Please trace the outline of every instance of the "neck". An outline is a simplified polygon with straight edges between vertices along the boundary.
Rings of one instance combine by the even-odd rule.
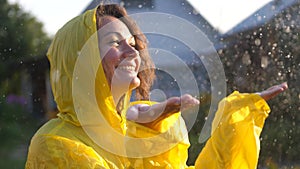
[[[126,105],[124,104],[128,104],[125,102],[127,102],[126,97],[129,97],[125,95],[130,92],[127,91],[127,93],[125,92],[117,92],[115,89],[114,91],[113,89],[112,94],[116,108],[118,113],[120,114],[125,107],[126,109]]]

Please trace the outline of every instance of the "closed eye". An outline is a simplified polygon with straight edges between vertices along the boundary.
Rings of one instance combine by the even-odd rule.
[[[112,46],[116,46],[116,47],[120,45],[120,41],[118,40],[112,40],[114,41],[110,41],[109,44]]]

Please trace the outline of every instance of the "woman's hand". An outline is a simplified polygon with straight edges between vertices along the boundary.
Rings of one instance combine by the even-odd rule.
[[[164,114],[175,113],[181,111],[183,111],[190,108],[200,104],[199,100],[198,100],[190,95],[188,94],[186,94],[180,97],[172,97],[165,101],[165,103],[160,103],[161,105],[159,106],[165,106],[165,108],[163,112]]]
[[[185,110],[200,104],[199,100],[198,100],[190,95],[186,94],[180,97],[172,97],[165,101],[151,106],[144,104],[138,104],[133,106],[128,109],[126,117],[129,121],[130,120],[140,123],[146,123],[151,122],[158,118],[159,116],[164,115],[170,114]]]
[[[288,89],[288,86],[286,82],[283,83],[278,85],[276,85],[271,87],[259,93],[258,93],[261,97],[267,101],[281,93],[287,89]]]

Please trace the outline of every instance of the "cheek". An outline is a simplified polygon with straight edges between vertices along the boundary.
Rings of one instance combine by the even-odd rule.
[[[118,53],[116,50],[110,49],[103,58],[102,61],[102,66],[104,70],[106,77],[109,83],[111,80],[111,79],[113,76],[115,69],[115,67],[119,64],[119,60]]]
[[[115,50],[114,49],[110,49],[105,55],[102,61],[103,62],[107,65],[112,69],[113,69],[118,65],[120,60],[119,53]]]

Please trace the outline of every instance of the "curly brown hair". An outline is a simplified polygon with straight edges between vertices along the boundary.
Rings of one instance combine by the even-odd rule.
[[[149,92],[155,78],[155,75],[154,64],[151,58],[147,49],[147,41],[146,36],[142,33],[140,29],[137,25],[132,18],[129,17],[125,8],[117,4],[108,4],[104,5],[99,5],[97,9],[96,15],[97,29],[98,31],[100,29],[102,25],[101,21],[101,17],[106,16],[111,16],[117,18],[123,22],[128,28],[130,32],[133,36],[135,39],[136,44],[134,49],[138,50],[141,58],[141,70],[138,74],[138,78],[140,79],[140,85],[136,90],[136,98],[139,100],[149,100]]]

